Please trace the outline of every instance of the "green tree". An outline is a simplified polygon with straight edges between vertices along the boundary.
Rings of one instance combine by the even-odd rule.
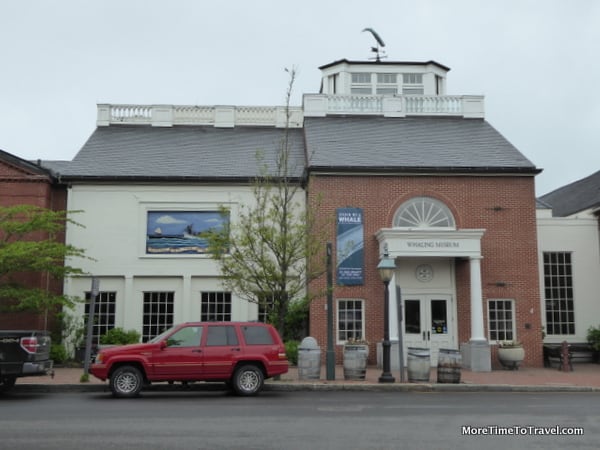
[[[206,233],[212,255],[219,263],[225,287],[250,302],[258,303],[267,314],[268,321],[276,327],[282,336],[286,335],[286,319],[292,302],[307,302],[307,284],[323,272],[325,265],[315,264],[309,268],[308,261],[319,261],[316,256],[323,253],[324,242],[318,237],[324,235],[317,231],[318,225],[314,215],[303,206],[304,193],[302,189],[301,168],[294,165],[292,158],[292,142],[290,134],[290,100],[296,75],[295,70],[286,70],[290,75],[285,104],[286,122],[275,158],[275,164],[268,164],[263,152],[257,151],[259,174],[253,182],[253,204],[241,205],[234,224],[226,219],[224,228]],[[225,217],[229,217],[229,211],[224,206],[220,210]]]
[[[31,205],[17,205],[6,207],[0,206],[0,310],[29,310],[39,312],[59,306],[73,306],[74,300],[65,296],[56,294],[31,281],[41,274],[61,280],[66,276],[82,273],[81,270],[65,263],[75,257],[85,257],[83,250],[63,243],[58,237],[63,233],[67,222],[79,225],[68,217],[69,211],[55,211]]]

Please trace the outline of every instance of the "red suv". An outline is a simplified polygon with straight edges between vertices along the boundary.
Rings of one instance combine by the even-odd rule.
[[[199,381],[224,382],[239,395],[248,396],[257,394],[263,388],[264,380],[288,372],[288,364],[283,343],[277,331],[271,325],[251,322],[191,322],[175,326],[146,343],[111,347],[100,351],[90,369],[91,374],[104,381],[108,379],[112,393],[117,397],[133,397],[138,395],[144,384],[155,382],[186,382]]]

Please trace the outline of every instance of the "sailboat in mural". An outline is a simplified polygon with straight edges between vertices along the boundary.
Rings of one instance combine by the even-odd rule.
[[[207,240],[202,237],[202,233],[210,229],[221,228],[228,219],[219,212],[205,212],[155,211],[149,211],[147,219],[146,254],[199,254],[206,253],[208,246]]]

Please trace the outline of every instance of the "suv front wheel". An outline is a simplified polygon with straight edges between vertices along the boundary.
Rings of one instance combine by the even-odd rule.
[[[236,394],[243,396],[250,396],[255,395],[262,390],[264,383],[264,376],[262,370],[254,364],[247,364],[237,368],[232,379],[233,388]]]
[[[121,366],[115,370],[110,379],[110,387],[112,392],[115,397],[134,397],[138,395],[141,390],[143,383],[143,377],[139,369],[133,366]]]

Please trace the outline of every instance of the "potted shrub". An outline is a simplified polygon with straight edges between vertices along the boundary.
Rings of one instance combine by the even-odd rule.
[[[367,361],[369,352],[369,346],[367,341],[361,338],[352,338],[347,340],[344,345],[343,358],[344,378],[347,380],[364,380],[366,376]]]
[[[596,363],[600,362],[600,327],[595,327],[591,326],[587,332],[587,340],[591,347],[593,352],[593,359]]]
[[[517,341],[503,341],[498,344],[497,355],[498,359],[502,366],[508,369],[513,370],[517,370],[524,359],[525,354],[524,349],[521,343]]]

